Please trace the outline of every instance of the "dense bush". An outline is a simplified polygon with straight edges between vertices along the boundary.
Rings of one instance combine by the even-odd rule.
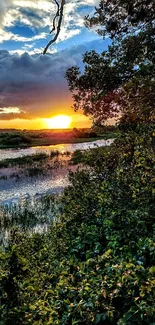
[[[130,325],[135,324],[153,324],[155,320],[155,304],[154,299],[155,269],[154,214],[155,190],[154,171],[155,159],[151,141],[145,145],[145,139],[138,136],[133,138],[125,134],[108,149],[98,148],[89,152],[89,168],[70,175],[71,183],[62,196],[59,211],[47,233],[33,236],[17,231],[12,232],[10,243],[5,252],[1,252],[1,304],[2,324],[69,324],[89,325],[94,324]]]
[[[111,37],[112,43],[107,52],[98,54],[93,51],[84,55],[85,68],[81,75],[79,67],[74,67],[68,70],[67,75],[70,89],[73,93],[75,110],[82,108],[85,114],[93,116],[94,120],[102,124],[108,117],[116,117],[117,113],[122,112],[119,126],[120,136],[110,148],[97,148],[84,155],[77,151],[72,158],[82,162],[88,165],[85,170],[70,173],[71,185],[65,190],[59,202],[58,209],[46,233],[38,234],[27,233],[22,230],[22,225],[18,230],[12,229],[9,244],[0,254],[1,304],[0,308],[2,325],[91,325],[155,325],[155,194],[154,101],[155,97],[154,66],[155,59],[154,54],[154,1],[124,0],[101,0],[94,16],[85,18],[88,26],[101,25],[99,29],[100,34]],[[74,129],[75,136],[80,132]]]
[[[0,136],[1,141],[3,145],[14,146],[24,144],[29,144],[31,143],[31,139],[30,137],[26,135],[21,133],[21,131],[18,135],[18,133],[2,133]]]

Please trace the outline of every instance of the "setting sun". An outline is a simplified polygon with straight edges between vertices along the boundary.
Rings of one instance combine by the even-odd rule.
[[[69,116],[65,115],[58,115],[51,118],[48,118],[47,121],[48,128],[55,129],[65,129],[70,127],[72,120],[73,119]]]

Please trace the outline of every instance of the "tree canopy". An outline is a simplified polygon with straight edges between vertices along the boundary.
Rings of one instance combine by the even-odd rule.
[[[110,0],[112,1],[105,0],[101,0],[98,8],[96,8],[96,11],[93,17],[87,16],[85,19],[87,27],[98,26],[98,32],[104,36],[108,36],[112,38],[117,36],[121,34],[126,37],[131,33],[135,33],[137,30],[137,28],[142,31],[146,30],[149,26],[153,26],[154,21],[155,17],[155,5],[154,0]]]
[[[154,96],[155,92],[154,88],[155,38],[155,5],[154,1],[110,1],[102,0],[93,17],[85,17],[86,27],[91,27],[98,26],[97,32],[104,37],[110,37],[111,43],[107,51],[97,55],[96,51],[86,52],[82,60],[85,66],[83,74],[78,67],[69,68],[66,74],[70,90],[73,93],[74,105],[75,110],[82,109],[84,114],[92,116],[93,120],[101,123],[110,117],[123,116],[130,116],[131,120],[140,120],[149,123],[154,121]]]

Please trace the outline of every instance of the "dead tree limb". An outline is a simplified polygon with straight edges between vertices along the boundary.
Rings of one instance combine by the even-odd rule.
[[[65,0],[61,0],[61,4],[56,0],[54,0],[56,5],[57,5],[57,11],[54,17],[53,22],[53,27],[51,31],[50,30],[50,34],[54,32],[56,30],[55,36],[50,40],[46,46],[43,51],[43,54],[46,54],[48,50],[49,47],[54,43],[55,43],[59,35],[61,28],[62,21],[63,17],[64,6],[65,4]],[[57,25],[57,28],[56,25],[56,21],[58,17],[59,17]]]
[[[50,30],[50,34],[55,31],[56,27],[56,25],[55,27],[57,17],[59,17],[60,13],[60,6],[58,2],[56,1],[58,0],[54,0],[57,6],[57,11],[55,16],[53,20],[53,27],[51,31]]]

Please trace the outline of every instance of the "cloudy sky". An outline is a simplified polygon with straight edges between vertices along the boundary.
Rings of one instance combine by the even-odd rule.
[[[82,55],[87,50],[94,49],[98,51],[102,51],[108,46],[108,41],[103,41],[93,30],[89,31],[84,27],[83,18],[86,15],[95,11],[94,7],[98,4],[99,0],[66,0],[62,28],[58,40],[50,49],[47,55],[43,56],[42,51],[50,38],[49,34],[49,30],[51,30],[52,18],[56,8],[53,0],[0,0],[0,128],[12,127],[21,128],[46,128],[46,119],[59,114],[64,114],[71,115],[73,120],[72,126],[81,127],[90,125],[88,118],[84,117],[80,112],[74,113],[72,107],[72,101],[64,75],[67,68],[76,65],[82,66]]]

